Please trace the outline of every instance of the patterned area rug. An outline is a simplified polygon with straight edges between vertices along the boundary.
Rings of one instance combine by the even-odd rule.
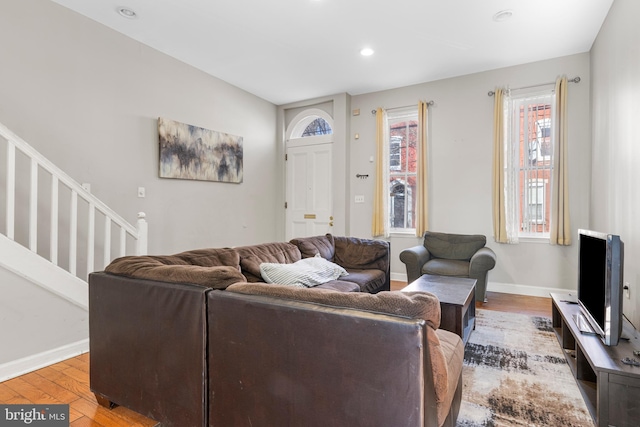
[[[500,426],[563,427],[593,427],[594,425],[555,335],[549,318],[477,309],[476,326],[466,347],[463,371],[463,400],[456,427],[496,427]]]

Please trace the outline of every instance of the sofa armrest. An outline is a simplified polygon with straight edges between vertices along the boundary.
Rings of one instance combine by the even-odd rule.
[[[401,251],[400,256],[400,260],[405,264],[407,273],[407,279],[408,283],[411,283],[419,278],[422,274],[422,268],[427,261],[431,258],[429,251],[422,245],[418,245]]]
[[[201,426],[206,424],[206,365],[206,294],[212,290],[207,287],[131,278],[102,272],[89,274],[90,389],[100,398],[153,418],[164,425],[183,426]]]
[[[494,251],[488,247],[484,247],[477,251],[472,257],[470,261],[470,277],[477,278],[483,275],[488,271],[494,268],[496,264],[496,255]]]

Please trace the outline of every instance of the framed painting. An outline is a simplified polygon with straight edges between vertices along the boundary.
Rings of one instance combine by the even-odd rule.
[[[158,118],[158,130],[160,151],[159,172],[160,178],[166,178],[237,183],[243,183],[243,137],[232,135],[186,124],[164,118]]]

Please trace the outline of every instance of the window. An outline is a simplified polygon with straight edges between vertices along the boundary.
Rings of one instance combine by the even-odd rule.
[[[314,108],[310,108],[303,111],[298,114],[291,120],[290,124],[287,128],[286,137],[287,140],[302,138],[312,140],[316,143],[319,141],[329,141],[332,137],[333,131],[332,126],[333,120],[329,114],[323,110]]]
[[[388,181],[389,185],[388,218],[390,231],[397,232],[415,231],[415,226],[417,171],[418,111],[416,107],[387,111],[387,133],[389,150],[388,155]]]
[[[390,143],[389,164],[390,170],[397,171],[401,171],[401,149],[402,137],[396,135],[390,137]]]
[[[528,185],[526,197],[528,201],[528,205],[525,213],[526,217],[523,223],[523,228],[527,225],[530,227],[545,223],[545,201],[546,197],[545,184],[543,180],[536,182],[529,182]]]
[[[506,97],[508,101],[505,111],[505,121],[509,127],[507,144],[507,172],[507,210],[514,210],[508,217],[518,222],[512,229],[517,228],[518,237],[548,238],[550,229],[550,187],[553,163],[553,132],[552,107],[554,103],[554,95],[552,89],[541,93]]]
[[[333,133],[331,127],[327,121],[320,117],[314,119],[311,123],[307,125],[303,132],[301,136],[303,137],[323,135],[328,135]]]

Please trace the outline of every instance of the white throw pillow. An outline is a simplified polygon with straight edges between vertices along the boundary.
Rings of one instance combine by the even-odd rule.
[[[302,259],[292,264],[264,263],[260,264],[260,270],[262,278],[268,283],[273,283],[297,286],[302,287],[311,287],[334,280],[340,277],[348,274],[344,268],[317,255],[316,257]]]

